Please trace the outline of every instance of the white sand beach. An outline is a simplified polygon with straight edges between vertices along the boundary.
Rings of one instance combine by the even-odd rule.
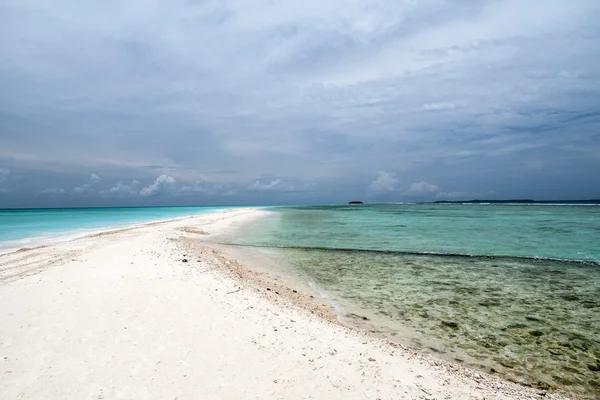
[[[247,268],[242,260],[229,259],[213,245],[201,241],[209,234],[224,232],[242,221],[258,217],[263,211],[252,209],[236,209],[101,234],[45,247],[21,251],[0,256],[0,399],[344,399],[522,399],[561,398],[554,394],[504,381],[498,377],[445,362],[341,325],[327,305],[296,288],[274,281],[264,274]]]

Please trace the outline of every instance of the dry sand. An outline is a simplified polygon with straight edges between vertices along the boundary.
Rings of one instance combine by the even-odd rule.
[[[435,359],[342,326],[328,306],[300,290],[271,280],[263,273],[250,270],[239,260],[228,259],[219,249],[198,239],[233,228],[239,222],[260,216],[262,210],[238,209],[92,236],[59,244],[0,256],[0,399],[407,399],[527,399],[560,398],[554,394],[519,386],[485,374]]]

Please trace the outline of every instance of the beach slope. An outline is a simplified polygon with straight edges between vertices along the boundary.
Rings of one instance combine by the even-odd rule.
[[[279,294],[282,289],[296,294],[295,288],[266,287],[269,278],[249,280],[243,272],[243,260],[229,260],[210,244],[197,243],[197,239],[233,228],[236,224],[260,216],[263,210],[237,209],[91,236],[47,247],[26,250],[0,256],[0,399],[7,399],[412,399],[512,399],[559,398],[554,395],[502,381],[498,378],[452,365],[349,329],[327,317],[327,305],[296,305],[292,297]]]

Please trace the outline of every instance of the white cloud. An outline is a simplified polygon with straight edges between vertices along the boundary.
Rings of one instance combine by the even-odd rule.
[[[126,184],[121,182],[118,182],[112,187],[108,190],[108,193],[129,196],[134,195],[138,193],[136,189],[136,188],[139,184],[138,180],[133,180],[130,184]]]
[[[371,191],[379,193],[386,192],[390,192],[394,191],[399,190],[400,181],[396,178],[395,173],[392,172],[380,171],[377,178],[371,183],[369,187]]]
[[[141,190],[140,193],[143,196],[152,196],[171,191],[176,182],[174,178],[173,178],[164,174],[158,177],[154,182]]]
[[[49,188],[41,191],[39,192],[42,194],[65,194],[66,192],[64,189],[60,188]]]
[[[429,194],[434,193],[440,190],[440,189],[437,185],[433,184],[423,181],[419,182],[416,182],[412,184],[411,185],[408,192],[411,194]]]
[[[90,192],[92,191],[94,186],[101,180],[99,176],[97,174],[93,173],[92,173],[90,177],[90,178],[89,182],[80,186],[78,186],[73,189],[74,193],[78,194]]]
[[[464,199],[468,196],[468,193],[459,191],[453,191],[449,192],[441,192],[436,195],[437,198],[442,199],[448,199],[452,200],[461,198]]]
[[[422,109],[426,111],[438,111],[453,110],[462,106],[464,106],[462,104],[446,103],[429,103],[424,105],[423,104]]]
[[[188,193],[197,193],[214,194],[214,190],[218,188],[218,185],[212,184],[208,182],[208,178],[204,175],[200,175],[198,179],[194,184],[181,187],[180,192],[185,194]]]
[[[249,186],[250,191],[251,190],[271,190],[279,187],[282,183],[281,179],[276,179],[269,182],[264,182],[256,181]]]

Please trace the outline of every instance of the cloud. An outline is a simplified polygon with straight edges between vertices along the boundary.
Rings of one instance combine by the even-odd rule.
[[[145,187],[140,191],[140,195],[148,197],[149,196],[155,196],[161,194],[167,193],[171,191],[176,182],[174,178],[173,178],[164,174],[158,177],[153,183]]]
[[[434,193],[440,190],[440,189],[437,185],[433,184],[423,181],[419,182],[412,183],[408,191],[411,194],[429,194]]]
[[[468,193],[459,191],[453,191],[451,192],[441,192],[437,193],[436,197],[439,199],[450,199],[450,200],[462,198],[462,199],[466,199],[468,197]]]
[[[138,180],[133,180],[130,184],[126,184],[121,182],[118,182],[112,187],[108,190],[108,193],[126,196],[132,196],[138,194],[136,188],[139,184]]]
[[[41,191],[40,190],[40,194],[64,194],[67,192],[63,189],[61,188],[49,188]]]
[[[394,191],[399,190],[400,182],[396,177],[394,172],[379,171],[376,179],[369,185],[369,189],[374,192],[390,192]]]
[[[443,200],[462,200],[485,199],[492,199],[494,195],[494,190],[482,192],[471,192],[471,193],[463,191],[440,192],[436,194],[436,198]]]
[[[89,182],[80,186],[78,186],[73,189],[74,193],[79,194],[90,192],[92,191],[94,186],[98,183],[99,183],[101,179],[100,178],[97,174],[93,173],[92,173],[90,177]]]
[[[448,194],[455,188],[472,194],[494,189],[499,197],[599,197],[599,189],[590,185],[600,167],[600,140],[592,132],[600,132],[600,74],[597,67],[600,61],[600,7],[597,0],[540,0],[412,1],[366,0],[246,1],[126,0],[119,3],[101,1],[91,14],[83,3],[53,4],[39,0],[29,0],[25,8],[18,2],[4,2],[0,13],[2,66],[0,76],[0,165],[11,170],[11,204],[18,204],[47,187],[73,188],[69,195],[105,191],[101,200],[118,204],[141,202],[125,187],[103,187],[103,182],[151,182],[161,174],[177,180],[166,202],[185,202],[185,197],[236,192],[224,200],[242,203],[264,196],[274,203],[293,197],[330,202],[363,195],[367,186],[372,195],[395,197],[408,193],[393,174],[369,185],[379,171],[395,171],[404,182],[433,181]],[[97,171],[104,180],[84,182],[75,171]],[[75,196],[72,201],[93,202],[93,196]],[[523,174],[525,162],[538,167]],[[202,172],[211,180],[196,184]],[[282,182],[268,187],[279,176]]]
[[[220,185],[216,185],[213,183],[209,182],[209,180],[205,175],[201,174],[197,181],[190,185],[187,185],[180,188],[180,192],[184,194],[188,193],[195,193],[214,194],[216,189],[220,188]]]
[[[84,185],[76,187],[73,190],[73,192],[79,194],[84,193],[90,190],[91,186],[91,184],[84,184]]]
[[[453,103],[430,103],[422,105],[423,110],[430,111],[451,110],[453,110],[462,106],[462,104],[458,103],[457,104]]]
[[[282,182],[281,179],[276,179],[266,182],[262,182],[256,181],[250,185],[249,184],[249,189],[252,190],[272,190],[281,187]]]
[[[7,180],[9,175],[10,175],[10,170],[4,168],[0,168],[0,183],[1,183]]]
[[[180,187],[182,188],[179,190],[183,193],[212,193],[212,190],[201,184],[195,183],[197,184]]]

